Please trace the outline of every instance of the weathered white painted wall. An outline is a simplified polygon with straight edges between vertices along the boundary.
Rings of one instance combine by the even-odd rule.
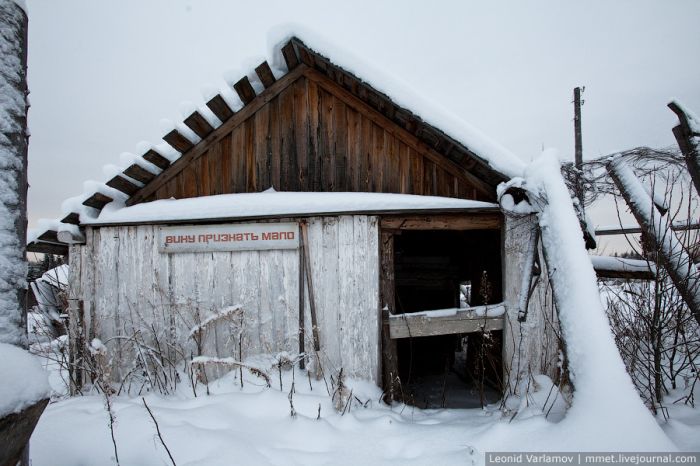
[[[87,343],[93,338],[100,338],[108,348],[114,380],[121,380],[131,369],[136,358],[150,358],[157,352],[179,361],[199,355],[240,358],[237,333],[242,329],[242,359],[263,353],[298,352],[299,250],[285,250],[164,254],[158,251],[156,225],[86,228],[86,245],[71,247],[71,298],[82,301]],[[342,368],[349,375],[379,382],[379,332],[380,328],[378,224],[376,217],[360,216],[309,218],[309,247],[321,344],[320,359],[325,373],[333,373]],[[243,307],[242,326],[239,317],[206,328],[200,348],[189,335],[191,328],[217,310],[237,304]],[[306,302],[306,349],[313,348],[308,296]],[[157,345],[161,347],[150,355],[142,349]]]
[[[543,255],[538,251],[542,270],[528,306],[527,317],[524,322],[518,322],[518,302],[520,298],[522,280],[530,238],[538,226],[535,215],[518,215],[506,214],[505,218],[504,243],[504,267],[503,286],[506,311],[504,318],[504,344],[503,349],[505,380],[507,384],[506,393],[523,394],[518,391],[522,382],[527,386],[528,377],[532,375],[546,374],[556,381],[559,370],[559,326]]]

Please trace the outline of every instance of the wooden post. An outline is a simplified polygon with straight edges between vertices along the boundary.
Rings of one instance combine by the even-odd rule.
[[[581,95],[584,88],[576,87],[574,90],[574,106],[575,114],[574,118],[575,130],[575,167],[577,172],[576,179],[576,195],[580,202],[581,210],[584,206],[584,194],[582,174],[583,167],[582,162],[582,141],[581,118],[581,104],[582,106]]]
[[[389,319],[390,315],[394,313],[395,307],[394,253],[394,234],[383,230],[380,237],[381,244],[380,255],[381,265],[380,276],[381,284],[380,288],[382,312],[382,379],[385,401],[389,403],[399,399],[395,384],[398,380],[398,372],[397,349],[396,341],[390,338]]]
[[[308,228],[306,221],[301,221],[301,228],[302,234],[301,241],[301,247],[304,253],[304,259],[306,275],[312,326],[312,332],[315,352],[320,350],[320,343],[319,332],[317,322],[317,318],[315,298],[313,283],[310,257],[309,253]]]
[[[680,124],[673,128],[673,133],[684,157],[697,193],[700,195],[700,151],[697,145],[693,140],[694,136],[697,139],[700,135],[696,133],[697,129],[692,127],[691,122],[692,118],[688,115],[678,103],[674,101],[668,104],[668,107],[678,116]]]
[[[690,256],[671,229],[668,218],[662,216],[656,209],[651,198],[629,166],[625,164],[623,158],[617,157],[608,163],[607,168],[612,178],[640,226],[644,239],[648,241],[658,254],[658,261],[667,271],[674,284],[696,319],[700,324],[700,276]]]
[[[305,281],[304,276],[305,264],[303,242],[303,235],[300,223],[299,235],[300,233],[299,264],[299,272],[298,276],[299,286],[299,308],[298,312],[299,330],[298,334],[299,342],[299,354],[305,354],[305,302],[304,298],[305,292]],[[305,364],[306,356],[303,356],[300,360],[300,368],[305,370]]]

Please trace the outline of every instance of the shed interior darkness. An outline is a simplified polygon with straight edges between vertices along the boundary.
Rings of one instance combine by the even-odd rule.
[[[502,301],[501,256],[501,239],[499,230],[442,231],[403,231],[394,237],[395,256],[394,261],[396,313],[400,314],[431,310],[474,306],[484,304],[498,303]],[[452,407],[457,408],[479,407],[483,403],[495,402],[500,398],[502,366],[502,332],[498,331],[485,338],[479,333],[397,339],[398,366],[405,400],[419,407],[432,408]]]

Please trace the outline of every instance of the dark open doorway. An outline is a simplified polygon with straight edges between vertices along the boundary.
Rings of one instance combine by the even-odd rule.
[[[410,314],[430,310],[463,308],[502,302],[501,271],[501,239],[499,230],[434,231],[413,230],[401,232],[394,236],[395,314]],[[502,331],[479,332],[464,334],[454,333],[396,339],[398,370],[405,401],[420,407],[431,408],[451,407],[462,408],[474,407],[499,400],[501,392],[502,360]]]

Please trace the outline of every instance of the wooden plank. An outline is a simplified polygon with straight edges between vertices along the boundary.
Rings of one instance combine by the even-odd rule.
[[[183,154],[190,150],[194,145],[183,135],[176,129],[163,136],[164,141],[173,147],[174,149]]]
[[[394,339],[471,333],[485,331],[503,330],[504,326],[503,316],[493,317],[476,316],[473,312],[468,312],[456,312],[455,315],[430,317],[408,313],[389,317],[388,322],[390,338]],[[504,308],[503,304],[489,306],[489,309]]]
[[[300,77],[303,76],[304,67],[300,67],[281,78],[271,87],[262,92],[257,99],[237,112],[224,124],[219,127],[190,151],[178,159],[155,180],[144,187],[125,203],[129,206],[138,203],[149,196],[178,175],[188,164],[206,152],[209,145],[217,141],[230,136],[234,129],[242,124],[262,106],[274,99]]]
[[[321,191],[321,171],[319,168],[321,164],[320,158],[322,153],[319,144],[321,128],[320,125],[320,116],[321,112],[319,90],[317,85],[304,77],[307,90],[309,139],[308,148],[309,152],[308,157],[308,167],[310,179],[308,181],[309,190],[314,192]]]
[[[291,71],[297,67],[300,62],[293,44],[291,40],[287,44],[282,47],[282,54],[286,64],[289,71]]]
[[[490,213],[472,213],[466,212],[462,215],[419,215],[397,216],[384,216],[381,220],[381,229],[406,230],[496,230],[501,228],[503,220],[501,214],[496,212]]]
[[[256,175],[255,150],[255,115],[246,121],[245,126],[245,157],[246,179],[245,192],[254,192],[258,191],[258,179]]]
[[[144,159],[153,164],[162,170],[167,169],[170,165],[170,161],[165,157],[156,151],[152,149],[148,150],[143,156]]]
[[[255,99],[256,95],[255,91],[252,86],[247,76],[245,76],[234,84],[234,88],[239,97],[245,106],[246,105]]]
[[[295,144],[294,121],[293,85],[279,95],[280,116],[280,133],[281,143],[280,152],[281,158],[280,171],[280,189],[283,191],[292,191],[295,184],[296,173],[293,169],[292,164],[295,163],[295,153],[296,149]]]
[[[280,136],[280,126],[279,99],[275,99],[269,102],[269,134],[267,140],[267,149],[268,153],[267,157],[270,161],[270,185],[279,191],[280,187],[281,156],[280,149],[281,145]]]
[[[255,72],[260,79],[262,83],[265,88],[269,88],[269,87],[276,82],[276,79],[267,61],[263,61],[259,66],[255,68]]]
[[[96,192],[81,204],[100,210],[107,204],[114,200],[110,197],[98,192]]]
[[[209,167],[209,160],[211,155],[211,151],[203,156],[199,158],[199,169],[197,174],[197,178],[199,183],[198,196],[208,196],[214,194],[211,189],[211,183]]]
[[[195,111],[189,116],[184,120],[185,125],[187,126],[196,134],[202,139],[209,135],[214,129],[210,124],[199,112]]]
[[[307,79],[301,79],[293,84],[294,99],[293,103],[294,109],[294,134],[295,142],[296,166],[294,171],[296,183],[293,190],[306,191],[310,190],[309,175],[309,130],[308,107],[306,83]]]
[[[226,122],[228,119],[234,115],[234,111],[230,108],[224,99],[220,94],[218,94],[215,96],[206,103],[207,106],[222,123]]]
[[[121,176],[117,175],[105,183],[107,186],[111,187],[120,191],[130,196],[137,192],[140,188]]]
[[[348,172],[348,156],[347,139],[348,123],[346,113],[346,106],[342,100],[334,98],[332,131],[333,141],[333,154],[335,163],[334,168],[334,186],[336,191],[345,192],[349,190],[349,177],[351,176]]]
[[[232,163],[233,159],[232,150],[232,139],[230,135],[229,135],[218,142],[221,149],[221,171],[219,175],[221,183],[221,193],[224,194],[234,192],[232,184],[233,176],[233,167]]]
[[[256,182],[259,190],[264,190],[270,188],[271,155],[268,150],[268,141],[270,137],[269,130],[270,117],[269,116],[269,104],[263,107],[253,116],[254,124],[254,162]]]
[[[142,183],[147,184],[157,176],[146,169],[137,164],[133,164],[126,169],[123,173],[127,176],[136,180]]]
[[[79,214],[75,212],[72,212],[67,215],[60,221],[63,223],[77,225],[81,224],[80,223],[80,218]]]

